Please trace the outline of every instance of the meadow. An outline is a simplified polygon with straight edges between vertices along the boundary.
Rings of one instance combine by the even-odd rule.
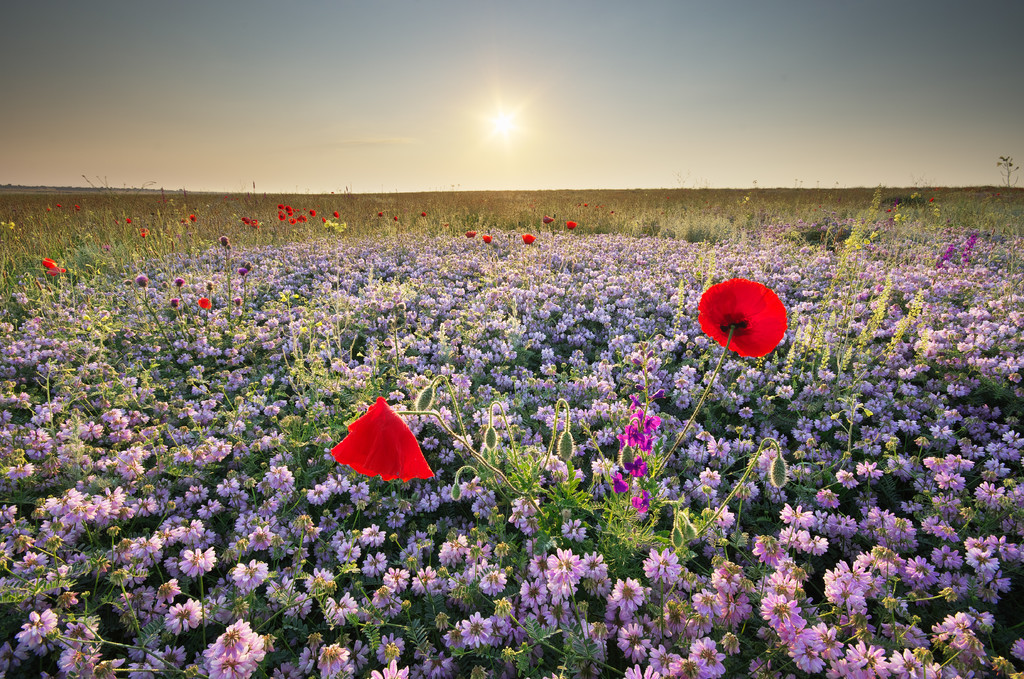
[[[435,679],[502,677],[1019,677],[1024,670],[1024,488],[1021,484],[1024,404],[1024,191],[1009,188],[830,190],[688,190],[296,195],[99,192],[0,195],[0,677],[353,677]],[[764,285],[780,305],[766,311],[750,300],[738,278]],[[778,338],[744,344],[781,310]]]

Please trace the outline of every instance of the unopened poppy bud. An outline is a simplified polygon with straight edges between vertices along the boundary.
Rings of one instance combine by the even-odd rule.
[[[214,284],[211,282],[207,282],[206,287],[207,291],[212,291],[214,288]]]
[[[575,446],[573,438],[570,432],[567,430],[560,435],[558,442],[558,454],[564,461],[568,462],[574,454]]]
[[[431,382],[428,386],[421,390],[416,399],[414,409],[418,411],[426,411],[431,409],[434,400],[436,389],[434,382]]]
[[[782,488],[786,483],[788,479],[788,466],[783,456],[779,453],[773,460],[771,466],[769,476],[769,481],[772,486],[776,488]]]
[[[497,445],[497,434],[495,428],[489,424],[484,432],[483,439],[483,445],[486,450],[494,450]]]

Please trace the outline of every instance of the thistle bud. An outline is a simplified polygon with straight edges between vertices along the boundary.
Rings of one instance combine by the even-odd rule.
[[[489,451],[495,449],[497,445],[497,433],[493,426],[488,425],[484,432],[483,439],[483,445],[485,449]]]
[[[432,382],[420,392],[415,400],[414,409],[418,411],[426,411],[431,409],[434,399],[436,390],[435,383]]]
[[[781,488],[787,483],[788,477],[788,466],[784,458],[780,453],[772,460],[769,476],[769,481],[772,486],[776,488]]]
[[[574,454],[575,448],[575,444],[572,436],[570,432],[567,430],[560,435],[558,442],[558,454],[567,464]]]

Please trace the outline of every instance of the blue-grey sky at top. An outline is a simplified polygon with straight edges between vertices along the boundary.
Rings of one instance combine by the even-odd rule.
[[[95,1],[5,2],[0,47],[0,184],[82,185],[86,182],[206,190],[311,191],[409,191],[445,188],[496,189],[779,186],[970,185],[999,183],[998,155],[1024,158],[1024,1],[929,1],[623,2],[548,0],[537,2],[419,2]],[[515,114],[515,127],[506,137],[493,131],[493,118],[502,111]]]

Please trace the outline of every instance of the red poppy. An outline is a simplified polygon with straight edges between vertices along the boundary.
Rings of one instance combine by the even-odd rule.
[[[741,278],[735,278],[715,285],[705,291],[700,300],[698,320],[703,331],[724,347],[731,328],[733,336],[727,347],[744,357],[761,357],[775,349],[784,336],[788,326],[786,309],[776,293],[762,284]]]
[[[552,223],[555,219],[551,217],[546,215],[542,218],[542,222],[546,225]]]
[[[284,205],[282,204],[278,204],[277,207],[278,210],[282,210],[284,209]]]
[[[484,235],[483,234],[482,239],[484,243],[489,244],[492,242],[492,236],[488,235]]]
[[[126,222],[127,224],[131,224],[132,222],[131,218],[126,218]]]
[[[367,412],[348,427],[348,435],[332,449],[332,454],[337,462],[348,465],[358,473],[368,476],[380,475],[385,481],[397,478],[405,482],[414,478],[427,479],[434,476],[413,434],[406,424],[389,406],[383,397],[379,397]]]
[[[379,211],[381,212],[378,212],[378,217],[382,217],[384,216],[384,212],[383,211]]]
[[[197,218],[196,219],[196,215],[192,214],[189,215],[189,220],[193,222],[195,222]]]
[[[316,214],[317,214],[315,209],[312,209],[308,211],[311,216],[316,216]]]
[[[333,215],[335,218],[339,218],[340,216],[340,215],[338,211],[334,211],[333,214]]]
[[[477,231],[467,231],[465,234],[468,239],[473,239],[477,235]]]
[[[62,268],[58,268],[47,268],[47,274],[54,277],[66,272],[66,269]]]
[[[537,239],[532,235],[527,233],[522,235],[523,242],[528,245],[533,243]]]
[[[575,221],[567,221],[566,224],[567,229],[571,230],[575,229],[578,225]]]
[[[394,216],[394,221],[398,222],[398,216],[396,216],[398,215]]]
[[[141,228],[140,231],[140,236],[144,238],[148,236],[150,232],[149,231],[149,230],[145,228]]]
[[[45,268],[50,269],[54,269],[58,267],[55,261],[49,258],[42,259],[42,264]]]
[[[208,298],[203,297],[198,299],[197,303],[199,307],[205,310],[209,310],[211,308],[212,304]]]
[[[587,207],[589,206],[588,203],[584,203],[583,206],[583,207]]]
[[[421,217],[426,217],[427,215],[427,213],[425,212],[421,212]]]
[[[294,225],[295,223],[296,225],[297,221],[295,218],[292,218],[288,220],[290,224]]]

